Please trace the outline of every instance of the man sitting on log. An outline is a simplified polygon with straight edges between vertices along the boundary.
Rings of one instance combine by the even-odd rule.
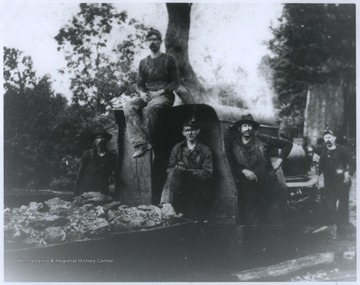
[[[152,139],[155,133],[154,129],[157,123],[158,116],[161,109],[171,107],[176,99],[173,91],[179,87],[179,74],[177,62],[174,56],[160,52],[162,41],[161,33],[157,30],[151,28],[146,37],[150,49],[152,53],[140,62],[137,87],[141,97],[135,97],[126,103],[124,107],[125,118],[132,145],[134,151],[133,158],[141,157],[149,150],[153,147],[153,143]]]
[[[167,203],[171,203],[176,211],[183,213],[187,216],[196,219],[206,219],[207,211],[211,197],[210,183],[213,171],[212,151],[206,146],[198,141],[198,136],[200,131],[198,125],[193,119],[184,123],[182,133],[186,140],[175,145],[172,150],[167,171],[168,175],[161,197],[161,204]]]

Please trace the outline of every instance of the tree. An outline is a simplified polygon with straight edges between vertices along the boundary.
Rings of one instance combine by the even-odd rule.
[[[5,90],[4,103],[4,182],[6,189],[33,187],[49,187],[55,180],[62,189],[71,190],[76,170],[72,170],[66,186],[64,185],[62,176],[73,166],[77,167],[76,162],[84,150],[90,147],[91,142],[89,134],[93,131],[94,125],[101,124],[111,128],[114,123],[105,116],[94,117],[90,109],[76,104],[69,106],[65,97],[54,93],[50,76],[46,75],[39,79],[35,77],[35,72],[32,65],[32,57],[24,55],[20,50],[4,47],[4,84]],[[63,162],[66,157],[66,170]],[[105,125],[109,121],[113,124]],[[67,162],[72,161],[72,166]]]
[[[201,95],[204,91],[204,89],[193,70],[189,61],[188,45],[190,25],[190,17],[192,4],[186,3],[167,3],[166,5],[169,17],[165,41],[165,44],[167,52],[175,56],[178,62],[181,84],[177,92],[185,104],[186,103],[193,103],[201,101]]]
[[[20,92],[24,91],[26,87],[33,87],[36,83],[37,80],[35,72],[33,69],[33,63],[31,57],[21,55],[23,54],[20,50],[11,48],[4,47],[3,50],[4,51],[3,58],[4,65],[3,69],[4,81],[5,81],[4,86],[5,90],[14,89]]]
[[[295,125],[285,124],[284,128],[288,130],[290,136],[300,136],[304,119],[304,112],[306,101],[306,93],[310,85],[330,82],[339,85],[346,85],[355,83],[355,5],[319,4],[285,4],[282,15],[279,20],[279,26],[272,29],[274,37],[267,43],[274,56],[269,61],[273,71],[273,85],[278,97],[281,110],[280,115],[284,121],[295,122]]]
[[[113,98],[119,96],[123,93],[130,94],[134,94],[136,91],[135,87],[137,70],[133,64],[136,49],[139,49],[144,41],[146,30],[145,26],[134,19],[129,19],[125,11],[118,13],[112,5],[104,3],[100,4],[86,4],[84,3],[80,5],[80,11],[72,18],[71,22],[61,29],[55,38],[58,44],[58,50],[64,50],[67,63],[67,70],[71,75],[71,89],[73,93],[72,99],[74,103],[84,105],[92,110],[97,114],[104,113],[108,102]],[[122,41],[117,45],[113,42],[114,34],[114,30],[117,34],[116,39],[120,38]]]
[[[27,88],[24,90],[18,90],[11,88],[7,90],[4,96],[4,158],[5,170],[4,168],[5,185],[13,187],[23,187],[32,186],[43,187],[47,185],[53,176],[57,174],[58,163],[61,159],[62,153],[58,143],[59,136],[54,136],[54,123],[58,114],[62,113],[67,106],[67,99],[59,95],[54,95],[49,77],[45,76],[35,84],[33,88]]]

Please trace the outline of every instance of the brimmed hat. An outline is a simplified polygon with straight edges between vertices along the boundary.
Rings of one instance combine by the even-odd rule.
[[[241,125],[246,123],[247,124],[252,124],[255,129],[256,129],[261,125],[257,122],[256,122],[251,114],[241,115],[241,119],[236,122],[235,121],[234,127],[236,127],[241,126]]]
[[[156,37],[160,40],[162,40],[162,36],[160,32],[158,30],[151,28],[150,29],[147,34],[146,38],[148,38],[152,35],[158,36]]]
[[[93,136],[94,140],[98,135],[103,135],[108,142],[112,137],[113,136],[109,133],[108,133],[106,129],[102,127],[98,127],[94,129]]]

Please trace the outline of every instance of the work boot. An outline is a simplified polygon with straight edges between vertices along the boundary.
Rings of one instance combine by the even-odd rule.
[[[151,149],[152,148],[151,144],[147,143],[148,144],[143,144],[137,147],[135,147],[135,151],[132,157],[135,158],[143,156],[146,152],[146,151]]]

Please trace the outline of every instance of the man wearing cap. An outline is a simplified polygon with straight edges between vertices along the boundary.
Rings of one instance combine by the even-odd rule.
[[[336,138],[333,133],[329,128],[326,128],[324,135],[324,147],[320,153],[319,170],[319,175],[323,173],[324,179],[324,192],[326,208],[329,212],[329,217],[333,223],[337,224],[337,231],[340,235],[345,233],[343,225],[349,225],[349,194],[351,183],[351,177],[355,172],[355,163],[349,151],[343,146],[336,144]]]
[[[94,141],[94,145],[93,149],[84,152],[81,159],[74,192],[75,197],[85,192],[100,192],[106,195],[110,195],[109,188],[109,179],[111,175],[115,170],[116,164],[116,155],[110,152],[107,147],[107,143],[113,137],[103,128],[96,128],[93,134]]]
[[[172,106],[175,99],[173,92],[179,87],[179,74],[176,60],[174,56],[160,52],[162,41],[161,33],[157,30],[151,28],[146,37],[151,52],[149,56],[141,60],[138,75],[138,82],[137,86],[140,96],[132,99],[125,104],[124,109],[125,118],[134,152],[133,157],[135,158],[144,155],[146,151],[152,148],[152,140],[155,130],[159,110]]]
[[[277,176],[275,172],[281,165],[283,160],[288,156],[292,148],[292,142],[278,138],[260,134],[256,135],[254,131],[257,130],[260,124],[256,122],[251,114],[241,116],[241,120],[237,121],[234,126],[240,133],[231,140],[231,153],[234,159],[233,160],[238,187],[238,202],[243,205],[244,215],[246,225],[281,225],[282,221],[280,187]],[[272,163],[270,156],[270,150],[274,148],[280,149],[281,151],[277,159]]]
[[[193,218],[206,218],[206,208],[211,198],[211,193],[209,183],[212,177],[213,167],[212,154],[210,149],[206,146],[198,141],[199,128],[197,124],[194,120],[184,122],[182,133],[185,138],[185,140],[175,145],[172,150],[167,171],[168,175],[163,190],[161,198],[161,204],[168,203],[172,204],[177,212],[181,212]]]

